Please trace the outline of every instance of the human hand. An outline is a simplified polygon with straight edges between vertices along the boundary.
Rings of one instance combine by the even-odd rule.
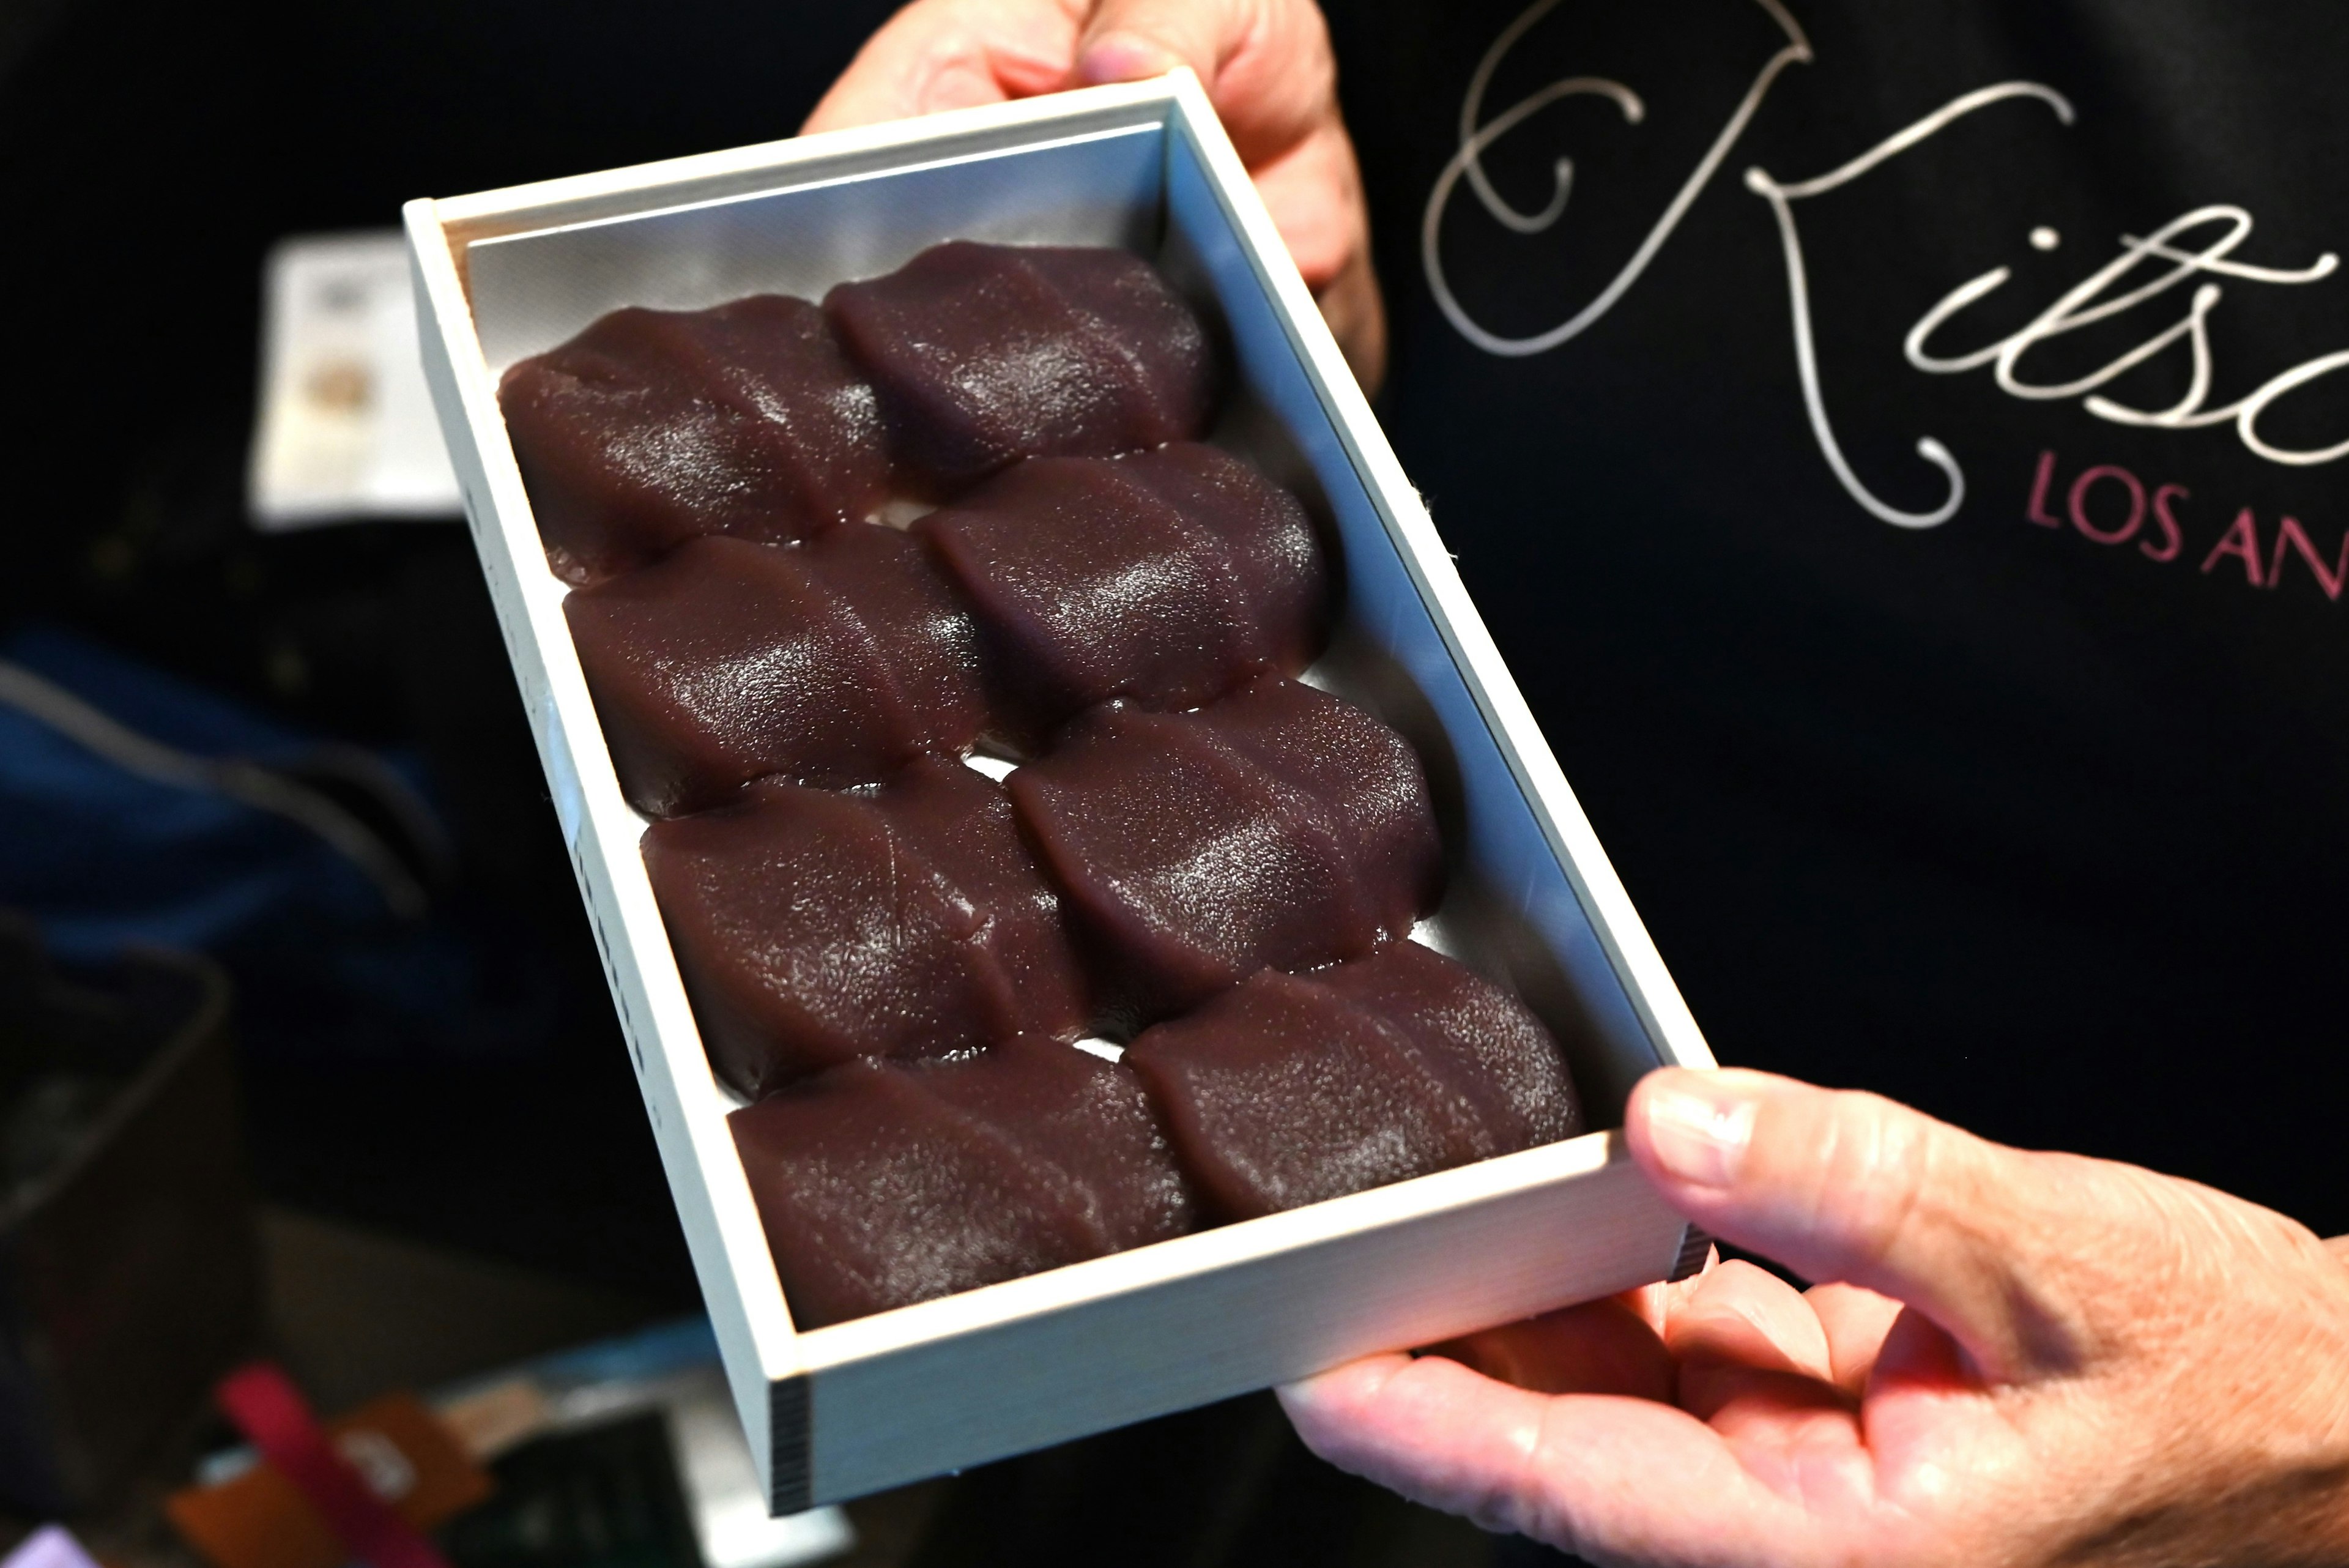
[[[913,0],[873,36],[809,117],[803,131],[831,130],[1110,82],[1143,79],[1186,64],[1197,73],[1360,382],[1373,390],[1383,374],[1386,321],[1369,252],[1367,214],[1354,151],[1339,113],[1334,61],[1323,17],[1312,0]]]
[[[1660,1071],[1638,1085],[1626,1116],[1631,1152],[1673,1205],[1707,1230],[1826,1282],[1804,1293],[1744,1262],[1478,1336],[1431,1355],[1373,1356],[1282,1391],[1308,1445],[1340,1466],[1496,1529],[1517,1530],[1602,1563],[1740,1564],[2313,1564],[2349,1563],[2349,1272],[2340,1253],[2284,1217],[2194,1184],[2116,1163],[1997,1147],[1872,1095],[1836,1094],[1759,1073]]]

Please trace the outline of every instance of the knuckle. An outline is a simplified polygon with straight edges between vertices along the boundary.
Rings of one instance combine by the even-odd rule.
[[[1946,1198],[1939,1190],[1951,1178],[1935,1124],[1877,1095],[1840,1092],[1830,1098],[1817,1135],[1821,1154],[1815,1166],[1816,1184],[1809,1194],[1814,1222],[1840,1235],[1849,1254],[1866,1263],[1882,1262],[1891,1255],[1923,1209]]]

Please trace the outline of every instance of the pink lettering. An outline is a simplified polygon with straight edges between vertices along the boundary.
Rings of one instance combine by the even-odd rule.
[[[2116,466],[2104,465],[2086,469],[2075,482],[2069,493],[2069,514],[2075,529],[2095,543],[2110,545],[2123,544],[2138,531],[2146,516],[2147,496],[2142,484],[2131,472]],[[2127,523],[2116,530],[2100,530],[2089,519],[2085,503],[2097,483],[2115,481],[2125,486],[2129,497],[2130,508]]]
[[[2166,563],[2177,558],[2182,547],[2182,531],[2171,509],[2172,499],[2190,499],[2190,493],[2186,487],[2173,483],[2162,485],[2155,493],[2152,504],[2154,518],[2165,535],[2164,544],[2158,549],[2151,540],[2139,541],[2139,550],[2155,562]]]
[[[2349,582],[2349,532],[2344,532],[2340,557],[2329,571],[2298,520],[2287,515],[2282,519],[2266,584],[2271,589],[2280,583],[2287,543],[2298,552],[2330,600],[2339,602],[2345,582]]]
[[[2112,547],[2136,540],[2137,551],[2151,562],[2166,564],[2181,558],[2187,540],[2178,507],[2193,494],[2184,484],[2166,483],[2151,488],[2127,467],[2106,463],[2087,467],[2064,487],[2064,511],[2071,529],[2093,543]],[[2261,538],[2255,509],[2244,506],[2202,561],[2199,571],[2208,576],[2230,557],[2239,563],[2249,587],[2271,590],[2281,587],[2288,560],[2295,554],[2327,599],[2338,605],[2349,597],[2349,528],[2345,528],[2336,551],[2328,559],[2300,519],[2282,515],[2271,550]],[[2048,506],[2062,477],[2057,452],[2041,452],[2024,512],[2026,521],[2047,529],[2063,526]],[[2115,487],[2126,496],[2126,517],[2113,500],[2099,500],[2100,487]]]
[[[2264,587],[2254,514],[2246,507],[2240,514],[2226,534],[2206,559],[2199,570],[2206,575],[2211,572],[2222,557],[2233,555],[2240,559],[2249,583],[2253,587]]]
[[[2026,521],[2052,529],[2061,528],[2060,521],[2046,512],[2046,504],[2056,464],[2056,454],[2052,450],[2043,452],[2040,457],[2033,485],[2026,511]]]

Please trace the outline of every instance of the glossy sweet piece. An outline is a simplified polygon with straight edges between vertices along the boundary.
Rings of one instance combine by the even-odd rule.
[[[824,304],[845,348],[877,389],[895,459],[904,472],[935,495],[947,496],[1020,458],[1040,455],[1112,456],[1202,434],[1211,413],[1214,368],[1208,339],[1196,316],[1146,262],[1116,248],[993,245],[957,241],[933,247],[886,276],[837,286]]]
[[[796,541],[835,523],[865,517],[885,496],[890,476],[874,389],[845,359],[820,309],[805,300],[759,295],[695,313],[626,308],[605,315],[566,343],[509,369],[499,399],[552,569],[567,582],[591,584],[655,558],[689,538],[716,533],[765,542]]]
[[[1511,995],[1456,963],[1411,941],[1395,941],[1367,958],[1304,976],[1265,971],[1189,1015],[1149,1029],[1131,1044],[1124,1059],[1142,1077],[1210,1215],[1226,1220],[1251,1218],[1570,1137],[1583,1129],[1583,1116],[1562,1056],[1547,1029]]]
[[[624,792],[641,812],[665,817],[720,805],[749,781],[766,774],[831,788],[876,781],[920,753],[956,753],[988,723],[973,625],[925,548],[897,530],[860,524],[833,529],[805,545],[785,548],[719,536],[693,540],[657,564],[568,596],[564,608]]]
[[[1007,782],[1024,825],[1093,953],[1104,1022],[1124,1030],[1190,1006],[1267,967],[1300,971],[1361,955],[1432,908],[1442,879],[1441,848],[1419,760],[1401,736],[1341,700],[1294,682],[1266,679],[1191,714],[1157,713],[1121,705],[1096,710],[1071,725],[1047,757],[1012,772]]]
[[[764,780],[747,788],[739,805],[653,824],[643,838],[647,867],[713,1066],[723,1081],[752,1097],[855,1056],[937,1057],[986,1046],[1024,1031],[1074,1040],[1088,1023],[1084,987],[1057,898],[1024,847],[1002,786],[955,762],[922,758],[884,785],[850,792],[813,791]]]
[[[1328,572],[1314,530],[1296,500],[1245,462],[1214,448],[1185,442],[1121,459],[1038,459],[1019,463],[916,524],[975,612],[987,647],[999,722],[1013,744],[1027,748],[1083,709],[1120,697],[1150,708],[1194,708],[1257,672],[1297,673],[1310,661],[1323,639]]]
[[[807,1330],[1046,1270],[1187,1232],[1196,1222],[1195,1205],[1138,1082],[1128,1070],[1057,1042],[1024,1035],[969,1059],[919,1064],[849,1064],[733,1114],[730,1119],[796,1328]]]

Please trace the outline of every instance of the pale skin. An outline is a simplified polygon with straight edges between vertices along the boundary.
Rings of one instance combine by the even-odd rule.
[[[1665,1071],[1643,1080],[1626,1112],[1633,1157],[1678,1209],[1711,1231],[1826,1282],[1802,1293],[1749,1263],[1717,1263],[1696,1278],[1485,1334],[1433,1355],[1374,1356],[1283,1391],[1300,1434],[1323,1456],[1419,1500],[1551,1542],[1604,1564],[2341,1564],[2349,1555],[2349,1247],[2227,1194],[2125,1165],[1998,1147],[1875,1096],[1834,1093],[1764,1074]]]
[[[1997,1147],[1889,1101],[1754,1073],[1668,1071],[1642,1081],[1625,1112],[1629,1151],[1675,1207],[1709,1231],[1824,1282],[1802,1292],[1742,1262],[1415,1355],[1373,1356],[1281,1391],[1299,1432],[1322,1456],[1414,1498],[1609,1563],[1899,1568],[1914,1565],[2349,1563],[2349,1237],[2326,1243],[2285,1217],[2200,1186],[2120,1164]],[[1385,334],[1355,157],[1340,116],[1326,28],[1310,0],[916,0],[875,35],[808,120],[809,130],[869,122],[1193,67],[1201,77],[1358,375],[1374,387],[1384,366]]]
[[[1375,389],[1384,370],[1387,325],[1370,253],[1366,212],[1354,151],[1339,111],[1335,68],[1322,16],[1315,5],[1284,0],[914,0],[872,37],[810,116],[802,130],[812,131],[892,119],[1084,86],[1150,78],[1185,64],[1197,72],[1325,317],[1365,389]]]

